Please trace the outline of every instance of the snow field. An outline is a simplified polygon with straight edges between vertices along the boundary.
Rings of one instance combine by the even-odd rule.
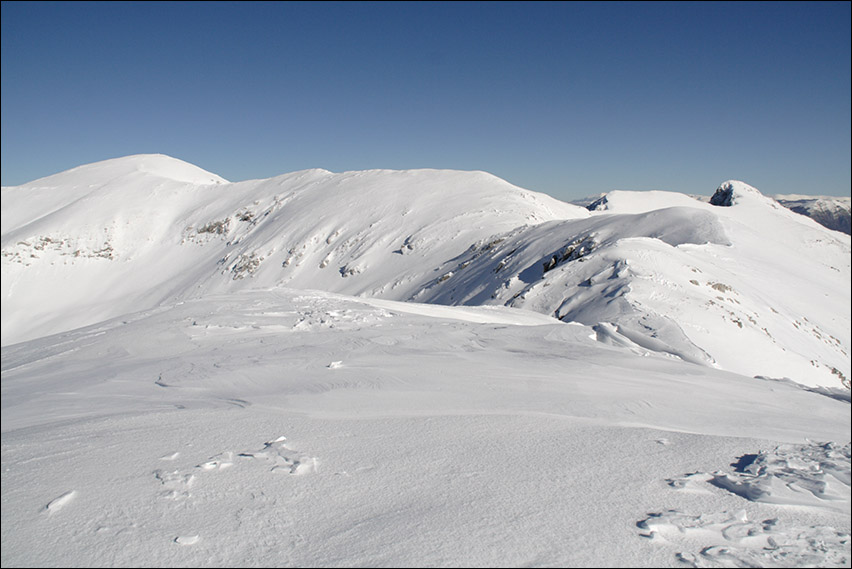
[[[836,487],[791,510],[787,494],[771,491],[777,500],[754,501],[710,481],[716,472],[748,477],[728,467],[787,443],[786,464],[813,455],[848,472],[848,455],[795,450],[805,436],[822,442],[848,439],[848,404],[789,384],[750,379],[653,354],[643,357],[594,342],[592,329],[523,315],[512,325],[513,309],[457,309],[355,299],[318,292],[277,290],[249,292],[194,301],[7,348],[3,352],[3,566],[72,564],[185,566],[248,565],[348,566],[571,565],[677,566],[683,558],[707,564],[722,558],[702,554],[706,547],[724,546],[743,562],[762,552],[732,535],[728,515],[744,510],[748,520],[779,520],[763,532],[796,559],[814,559],[810,538],[828,543],[818,562],[829,565],[848,552],[848,495],[838,503]],[[672,482],[689,473],[693,473],[685,489]],[[770,457],[751,464],[782,464]],[[531,317],[553,323],[529,326]],[[697,537],[684,524],[701,525]]]

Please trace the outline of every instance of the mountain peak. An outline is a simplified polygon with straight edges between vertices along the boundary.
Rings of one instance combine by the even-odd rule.
[[[224,178],[182,160],[163,154],[138,154],[100,161],[80,166],[25,184],[40,186],[65,185],[78,180],[88,182],[99,181],[103,183],[130,175],[143,174],[184,183],[189,183],[201,185],[229,183]]]
[[[737,180],[728,180],[720,185],[710,199],[711,205],[727,207],[734,205],[743,200],[758,197],[764,200],[766,199],[761,192],[752,186]]]
[[[225,179],[188,162],[163,154],[142,154],[132,155],[96,163],[90,166],[116,167],[118,169],[126,169],[132,172],[139,172],[180,182],[199,184],[216,184],[229,183]]]

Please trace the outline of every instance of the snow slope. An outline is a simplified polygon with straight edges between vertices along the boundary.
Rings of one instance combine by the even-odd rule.
[[[213,295],[4,348],[2,356],[2,566],[645,566],[845,566],[850,562],[849,402],[788,382],[749,378],[655,354],[644,356],[598,342],[591,328],[505,307],[442,307],[277,288]]]
[[[775,194],[772,198],[783,206],[795,212],[810,218],[825,227],[848,234],[852,233],[852,223],[850,215],[852,208],[852,198],[848,197],[804,195],[790,194]],[[605,205],[607,193],[572,201],[570,203],[593,210],[597,209]],[[708,202],[712,195],[690,195],[689,197],[699,201]],[[671,192],[650,191],[646,193],[652,196],[669,196]]]
[[[283,285],[397,299],[407,297],[437,264],[462,252],[472,243],[522,224],[589,215],[587,211],[514,186],[483,172],[433,171],[376,171],[335,174],[322,170],[297,172],[270,179],[229,184],[214,175],[168,157],[141,155],[94,164],[18,187],[3,188],[3,345],[73,328],[165,302],[249,287]]]
[[[474,249],[442,266],[438,280],[414,297],[417,301],[473,304],[496,303],[525,308],[594,326],[601,341],[626,346],[639,353],[654,351],[752,376],[787,377],[809,385],[848,386],[850,374],[850,240],[782,207],[741,182],[726,182],[719,201],[732,205],[718,206],[699,202],[685,195],[666,192],[612,192],[596,203],[594,216],[585,220],[555,221],[518,229],[495,238],[488,250]]]

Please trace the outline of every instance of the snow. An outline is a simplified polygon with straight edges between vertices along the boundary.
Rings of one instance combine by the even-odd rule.
[[[85,175],[3,190],[2,566],[695,566],[848,566],[850,561],[850,393],[828,366],[849,377],[849,238],[755,196],[721,208],[677,194],[618,193],[595,213],[522,190],[484,173],[441,171],[302,172],[232,185],[182,167],[165,167],[163,157],[131,157]],[[67,197],[90,185],[98,187],[85,205]],[[361,268],[344,277],[340,268]]]
[[[418,301],[464,304],[497,303],[526,308],[595,327],[612,322],[614,333],[624,335],[626,342],[751,376],[788,377],[805,384],[838,387],[849,378],[850,299],[849,240],[759,196],[739,201],[734,207],[715,207],[676,193],[672,197],[673,206],[660,208],[662,197],[641,192],[619,192],[589,219],[547,222],[501,235],[489,250],[474,249],[438,268],[442,276],[414,297]]]

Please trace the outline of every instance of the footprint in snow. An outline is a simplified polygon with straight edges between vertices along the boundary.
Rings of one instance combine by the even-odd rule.
[[[161,497],[173,500],[178,500],[187,498],[191,495],[189,491],[195,482],[196,478],[194,474],[190,473],[184,473],[178,470],[171,471],[155,470],[154,473],[155,478],[166,488],[159,495]]]
[[[265,443],[263,448],[256,451],[239,453],[238,457],[258,460],[270,466],[270,471],[295,475],[301,475],[316,471],[318,462],[316,458],[305,456],[289,448],[286,444],[286,437],[282,436],[274,440]]]
[[[678,490],[690,493],[703,494],[713,494],[707,484],[713,477],[712,474],[701,472],[695,472],[678,477],[666,480],[667,484],[671,487]]]
[[[228,451],[212,457],[207,461],[197,465],[189,471],[156,469],[153,474],[165,489],[158,495],[164,499],[179,500],[191,497],[190,490],[199,479],[198,475],[222,471],[238,465],[252,463],[266,466],[272,472],[301,475],[317,471],[318,462],[316,458],[305,455],[288,447],[286,443],[286,437],[282,436],[274,440],[264,443],[263,447],[257,450],[236,453]],[[161,457],[161,460],[174,460],[179,456],[177,452]],[[61,496],[54,501],[63,500]]]
[[[226,452],[214,457],[209,461],[195,467],[206,471],[217,470],[224,470],[233,466],[233,459],[234,453],[230,452]]]

